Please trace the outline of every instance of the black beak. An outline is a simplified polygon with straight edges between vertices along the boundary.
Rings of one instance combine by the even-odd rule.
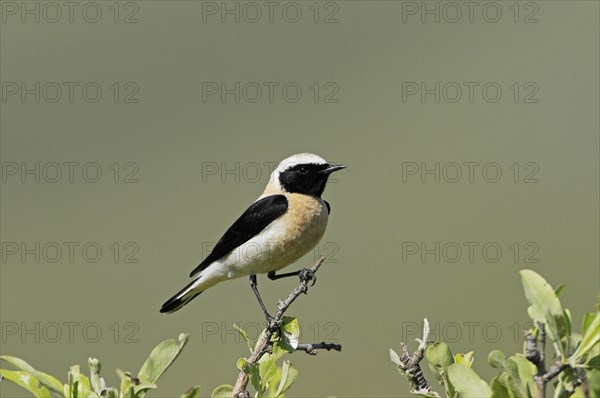
[[[330,174],[338,170],[340,170],[346,168],[346,166],[341,164],[330,164],[327,168],[321,171],[321,173],[326,174]]]

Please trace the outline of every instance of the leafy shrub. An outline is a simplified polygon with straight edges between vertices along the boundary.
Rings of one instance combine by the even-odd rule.
[[[156,382],[177,357],[188,341],[188,335],[181,333],[177,342],[171,339],[162,342],[155,347],[140,369],[135,377],[129,372],[116,369],[121,381],[119,389],[112,387],[107,387],[104,379],[100,376],[101,364],[97,358],[89,358],[88,363],[90,374],[89,378],[80,372],[80,365],[71,366],[67,376],[67,381],[63,384],[57,378],[37,370],[23,360],[12,356],[0,356],[0,359],[19,370],[12,370],[0,369],[0,376],[26,389],[37,398],[51,398],[51,392],[60,397],[69,398],[142,398],[150,390],[157,388]],[[180,398],[196,398],[199,394],[199,385],[185,392]]]
[[[412,394],[428,397],[440,397],[439,393],[433,391],[423,376],[418,363],[424,356],[437,380],[443,387],[447,398],[497,398],[544,397],[547,383],[554,380],[555,398],[578,397],[600,397],[600,307],[596,305],[596,312],[584,314],[581,334],[574,333],[572,318],[569,309],[563,309],[559,299],[563,286],[559,287],[555,290],[538,274],[530,270],[522,270],[520,274],[526,298],[529,303],[528,313],[536,326],[525,334],[524,352],[506,357],[501,351],[495,350],[488,355],[488,363],[501,372],[488,383],[483,381],[472,368],[473,353],[452,355],[450,348],[444,342],[427,342],[427,321],[425,328],[425,334],[418,351],[410,356],[404,345],[401,357],[394,351],[390,349],[390,358],[397,366],[400,373],[406,376],[413,389]],[[555,350],[554,363],[547,370],[545,366],[545,352],[546,334],[550,339]]]

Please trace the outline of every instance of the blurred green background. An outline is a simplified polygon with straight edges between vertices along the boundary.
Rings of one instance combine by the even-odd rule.
[[[253,337],[263,317],[245,278],[217,286],[174,315],[159,314],[160,305],[188,282],[187,276],[233,220],[262,192],[273,163],[297,152],[312,152],[348,166],[327,188],[324,196],[332,205],[330,224],[321,245],[292,268],[310,265],[319,253],[330,254],[314,289],[291,308],[303,327],[303,342],[334,340],[344,344],[342,353],[322,352],[316,358],[297,353],[290,358],[301,374],[288,396],[407,396],[409,387],[388,360],[388,349],[418,337],[425,316],[434,328],[431,337],[448,341],[455,352],[475,350],[476,368],[486,378],[495,373],[484,361],[491,348],[518,352],[528,317],[517,270],[532,267],[556,286],[564,282],[563,305],[572,310],[576,326],[597,301],[599,286],[599,122],[599,3],[590,1],[478,2],[469,21],[468,7],[440,2],[353,1],[276,3],[270,22],[267,4],[256,2],[264,14],[254,24],[256,6],[233,2],[156,1],[76,3],[72,23],[64,5],[61,18],[43,2],[2,2],[1,49],[2,264],[1,291],[2,353],[24,358],[39,369],[64,378],[70,364],[86,365],[88,356],[100,357],[108,384],[117,384],[116,367],[136,372],[152,346],[183,331],[190,333],[190,343],[151,396],[178,396],[192,385],[201,384],[203,395],[237,377],[235,362],[248,351],[233,329],[234,322],[246,326]],[[258,284],[269,307],[293,288],[295,281],[270,282],[263,275]],[[231,90],[240,81],[240,101],[204,91],[224,81]],[[405,252],[413,243],[432,249],[438,241],[440,259]],[[455,183],[453,163],[479,162],[471,183],[466,169]],[[80,162],[70,183],[66,166],[55,184],[53,163]],[[496,183],[486,182],[480,170],[490,162],[503,173]],[[407,88],[440,85],[439,94],[409,95]],[[22,390],[2,382],[0,392],[3,397],[27,396]],[[39,162],[40,181],[19,172]],[[438,163],[440,182],[419,172]],[[98,183],[87,182],[82,175],[83,165],[91,163],[86,178],[103,171]],[[485,258],[481,247],[489,242],[503,251],[495,263],[493,247]],[[22,83],[35,92],[35,82],[40,82],[38,104],[33,93],[21,97]],[[473,261],[469,261],[465,242],[476,242]],[[278,84],[271,102],[263,82]],[[239,24],[233,14],[219,15],[220,10],[239,8]],[[35,251],[36,241],[41,248],[22,258],[22,244]],[[263,85],[263,95],[255,102],[254,84]],[[77,82],[70,102],[65,82]],[[71,260],[64,242],[78,244]],[[476,84],[471,102],[464,81]],[[39,9],[39,23],[23,9]],[[297,102],[290,101],[298,85],[303,91]],[[90,102],[98,85],[103,91],[97,102]],[[62,256],[54,263],[56,245],[63,247]],[[62,97],[53,103],[57,85],[62,87]],[[457,85],[463,88],[462,97],[454,103]],[[454,263],[456,244],[465,250]],[[292,87],[285,98],[280,89],[290,82]],[[416,164],[420,168],[416,175],[405,173]],[[103,250],[95,263],[94,246]],[[503,94],[493,103],[495,87]]]

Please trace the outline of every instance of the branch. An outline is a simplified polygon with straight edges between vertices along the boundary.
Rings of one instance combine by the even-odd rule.
[[[539,337],[534,334],[530,329],[525,332],[525,345],[524,354],[527,359],[537,367],[537,373],[534,379],[537,385],[538,391],[538,397],[545,398],[547,380],[543,379],[546,374],[545,361],[545,348],[546,332],[544,323],[536,322],[539,329]],[[538,350],[538,340],[541,346]]]
[[[321,342],[320,343],[304,344],[300,344],[296,347],[296,351],[304,351],[310,355],[316,355],[318,349],[324,349],[328,351],[333,350],[337,351],[341,351],[342,347],[340,344]]]
[[[431,386],[425,378],[420,365],[424,355],[427,344],[429,332],[429,325],[427,319],[424,319],[423,338],[422,340],[416,339],[420,342],[418,349],[411,354],[410,354],[405,343],[401,342],[402,351],[399,357],[400,363],[393,361],[402,369],[413,389],[410,393],[421,394],[427,394],[431,393]]]
[[[546,373],[540,376],[536,376],[536,382],[542,382],[544,385],[555,377],[559,375],[567,366],[568,368],[568,364],[557,361],[558,362],[554,363]]]
[[[424,358],[424,348],[420,347],[411,355],[407,349],[406,345],[402,342],[402,353],[400,357],[402,364],[402,368],[408,377],[409,381],[412,385],[414,393],[428,393],[432,391],[430,385],[424,376],[419,362]]]
[[[545,324],[537,321],[537,325],[539,329],[539,338],[534,335],[530,330],[525,333],[525,357],[537,367],[537,373],[534,379],[538,388],[538,397],[542,398],[546,396],[546,391],[547,383],[560,374],[569,365],[559,360],[552,364],[549,370],[546,370],[545,361],[545,351],[546,335]],[[540,349],[538,349],[538,340],[540,344]]]
[[[283,316],[292,303],[302,294],[308,293],[308,279],[301,279],[299,284],[290,294],[285,300],[278,302],[278,309],[272,320],[266,329],[261,340],[258,341],[250,357],[247,361],[247,365],[251,367],[259,361],[261,357],[272,350],[273,343],[271,340],[274,333],[283,323]],[[232,394],[234,398],[249,398],[250,394],[246,390],[249,378],[244,369],[242,369],[239,374]],[[330,344],[322,342],[314,344],[299,344],[297,350],[304,351],[312,355],[316,355],[316,349],[323,349],[341,351],[341,346],[337,344]],[[322,255],[315,264],[309,269],[313,276],[323,263],[326,257]]]

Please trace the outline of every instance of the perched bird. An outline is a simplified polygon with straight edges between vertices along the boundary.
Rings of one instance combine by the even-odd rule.
[[[250,276],[250,284],[265,314],[267,321],[271,319],[257,289],[256,274],[265,272],[271,280],[297,275],[304,279],[314,278],[307,269],[283,274],[276,274],[277,271],[293,263],[315,247],[325,233],[331,206],[321,198],[330,174],[346,167],[338,164],[330,164],[317,155],[306,153],[291,156],[280,162],[278,166],[273,172],[264,192],[233,224],[219,240],[212,251],[190,274],[195,279],[163,305],[160,312],[165,313],[175,312],[205,290],[221,282],[244,276]]]

